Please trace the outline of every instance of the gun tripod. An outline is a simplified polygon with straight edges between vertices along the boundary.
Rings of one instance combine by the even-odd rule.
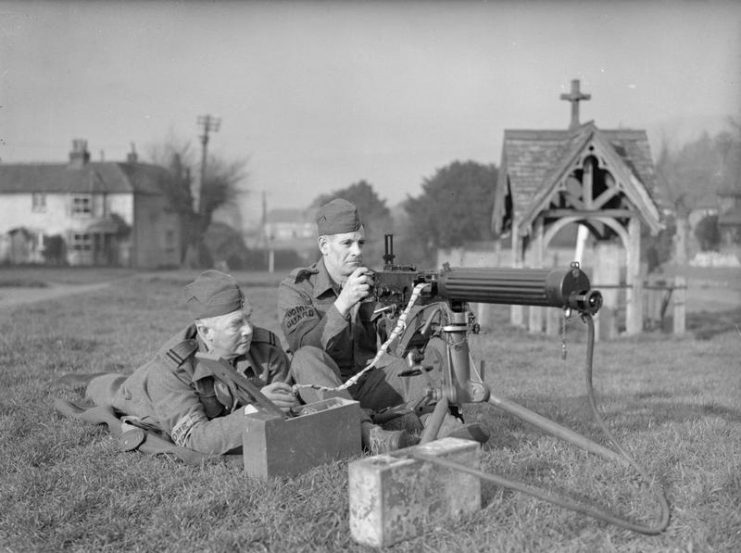
[[[447,361],[444,365],[442,386],[431,394],[438,402],[421,436],[420,443],[426,443],[436,439],[445,416],[448,412],[455,412],[465,403],[488,403],[555,436],[607,460],[630,465],[647,483],[651,480],[643,469],[622,449],[599,416],[592,386],[592,363],[594,343],[594,324],[590,313],[582,312],[582,318],[588,326],[587,353],[587,389],[590,405],[596,420],[617,451],[613,451],[512,401],[496,396],[478,372],[472,379],[472,359],[467,338],[468,318],[465,312],[448,309],[448,321],[441,329],[445,344]],[[662,489],[655,492],[661,510],[660,521],[656,526],[648,526],[623,519],[603,510],[576,502],[568,498],[550,493],[537,488],[434,457],[418,454],[412,454],[417,458],[469,473],[499,485],[513,489],[577,512],[644,534],[655,535],[664,531],[669,523],[669,505]],[[433,314],[425,324],[425,330],[429,327]]]

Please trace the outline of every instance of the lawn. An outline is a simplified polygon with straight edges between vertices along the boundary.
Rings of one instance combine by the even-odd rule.
[[[352,542],[348,524],[347,461],[320,466],[298,477],[263,481],[246,478],[239,463],[217,463],[195,468],[169,458],[119,452],[104,427],[84,426],[58,416],[51,407],[54,398],[79,399],[77,393],[57,387],[54,380],[68,372],[130,371],[145,360],[162,341],[189,320],[180,293],[192,273],[153,273],[137,276],[127,272],[103,275],[112,285],[89,293],[0,310],[0,458],[3,474],[0,483],[0,543],[2,552],[49,551],[189,551],[354,552],[373,551]],[[602,415],[621,444],[665,488],[673,513],[668,531],[654,537],[634,533],[485,482],[482,486],[484,507],[480,512],[459,520],[430,525],[422,535],[387,549],[394,552],[451,552],[498,551],[527,552],[733,552],[741,547],[741,337],[737,305],[726,312],[690,314],[687,327],[694,333],[681,338],[655,333],[596,344],[594,382]],[[469,420],[481,420],[492,432],[482,456],[484,470],[546,488],[646,524],[656,523],[657,504],[633,472],[583,452],[486,405],[466,405],[463,412]],[[605,440],[590,415],[584,385],[585,329],[579,319],[570,321],[567,333],[568,358],[562,361],[560,339],[529,335],[507,325],[506,307],[495,308],[496,324],[469,340],[475,357],[485,361],[486,379],[494,391],[603,444]],[[254,304],[254,321],[277,331],[275,274],[237,275]],[[36,274],[26,282],[53,280],[57,273]],[[0,272],[0,279],[19,283],[19,273]],[[66,283],[75,282],[75,272],[63,272]],[[95,280],[94,273],[82,273],[85,284]]]

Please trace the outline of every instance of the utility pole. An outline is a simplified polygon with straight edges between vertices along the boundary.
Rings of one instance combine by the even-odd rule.
[[[193,196],[194,204],[194,211],[199,214],[202,212],[202,193],[206,175],[207,155],[207,147],[209,140],[209,132],[218,132],[220,125],[220,118],[209,115],[197,116],[197,125],[203,129],[203,133],[200,137],[202,148],[202,155],[200,177],[198,189]]]
[[[270,273],[274,273],[274,253],[271,235],[268,232],[267,205],[266,192],[262,191],[262,207],[261,230],[261,246],[265,247],[267,256],[267,268]]]

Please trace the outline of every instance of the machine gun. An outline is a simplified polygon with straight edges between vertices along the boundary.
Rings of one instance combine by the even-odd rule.
[[[651,480],[617,442],[602,420],[597,409],[592,386],[592,361],[594,345],[594,324],[592,318],[602,306],[602,293],[592,290],[587,276],[575,262],[567,269],[461,268],[452,268],[447,265],[439,272],[418,271],[414,265],[394,265],[393,236],[386,234],[385,239],[384,269],[374,273],[374,298],[377,303],[376,311],[401,320],[405,338],[400,339],[396,352],[417,363],[423,358],[417,350],[424,349],[432,334],[439,334],[445,343],[446,358],[440,387],[428,389],[428,397],[438,402],[422,433],[421,444],[436,439],[446,413],[460,416],[459,408],[466,403],[486,402],[551,434],[605,459],[632,466],[647,481]],[[467,335],[472,326],[468,302],[564,308],[565,317],[576,311],[587,325],[587,394],[594,417],[615,449],[605,447],[508,399],[496,396],[481,374],[471,370],[474,362],[468,346]],[[545,500],[637,532],[653,535],[662,532],[669,524],[669,506],[663,491],[656,493],[662,511],[660,524],[651,527],[634,523],[600,510],[546,494],[527,486],[475,471],[476,475]],[[414,304],[424,306],[417,312],[431,311],[410,326],[404,318]],[[447,463],[447,467],[472,472],[464,466]],[[437,462],[433,457],[421,456],[424,461]]]
[[[452,310],[456,312],[465,311],[467,302],[499,304],[556,307],[574,310],[580,313],[596,314],[603,302],[600,291],[591,290],[588,277],[574,262],[569,269],[464,268],[452,268],[446,263],[440,272],[419,272],[414,265],[394,265],[393,235],[387,234],[385,240],[384,269],[374,273],[375,300],[382,306],[404,306],[409,300],[413,289],[420,283],[429,284],[418,302],[422,305],[444,301],[449,303]]]
[[[410,300],[415,289],[420,291],[414,302],[416,306],[442,305],[449,318],[453,317],[459,325],[464,313],[468,329],[477,334],[480,327],[469,307],[469,303],[477,303],[534,306],[563,308],[567,317],[573,312],[593,316],[602,306],[602,296],[599,291],[591,289],[587,275],[574,262],[569,269],[464,268],[452,268],[446,263],[439,272],[420,271],[413,265],[394,265],[393,235],[387,234],[385,238],[384,269],[374,273],[374,297],[377,306],[376,313],[384,315],[387,319],[385,326],[390,326]],[[426,323],[420,323],[418,329],[405,331],[405,336],[396,352],[404,358],[411,353],[419,357],[426,341],[434,331],[431,327],[433,317],[428,317]]]

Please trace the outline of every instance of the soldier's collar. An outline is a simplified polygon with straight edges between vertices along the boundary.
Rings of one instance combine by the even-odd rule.
[[[323,259],[318,262],[318,271],[313,292],[314,297],[318,298],[323,295],[328,291],[331,290],[338,294],[339,285],[333,281],[328,272]]]
[[[238,363],[240,368],[245,371],[250,368],[254,368],[255,364],[250,351],[246,353],[231,359],[229,363],[231,366],[236,368]],[[213,377],[214,375],[213,371],[204,364],[199,361],[198,358],[195,358],[193,377],[194,382],[207,377]],[[205,346],[199,337],[199,351],[206,351]]]

